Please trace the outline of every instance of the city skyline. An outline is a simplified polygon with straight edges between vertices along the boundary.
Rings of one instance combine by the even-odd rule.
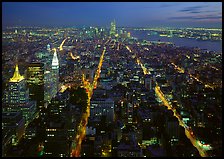
[[[3,2],[2,54],[2,157],[201,157],[221,157],[223,153],[222,144],[222,80],[222,28],[218,28],[221,24],[221,3],[194,2],[182,3],[175,2],[169,3],[162,2],[144,3],[105,2],[65,3],[47,2],[30,3]]]
[[[221,2],[139,2],[68,2],[2,2],[3,27],[10,26],[57,26],[67,27],[98,26],[109,27],[111,21],[115,20],[118,27],[128,26],[129,27],[222,27],[222,13]]]

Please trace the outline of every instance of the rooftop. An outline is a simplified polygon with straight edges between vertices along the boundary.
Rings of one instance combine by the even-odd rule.
[[[15,69],[15,70],[14,74],[12,78],[10,78],[9,82],[19,82],[24,79],[24,76],[21,76],[19,72],[18,65],[19,64],[16,64]]]

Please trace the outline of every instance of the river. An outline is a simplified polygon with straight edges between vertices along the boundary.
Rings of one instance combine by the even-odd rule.
[[[190,47],[197,47],[201,49],[205,49],[210,51],[214,51],[220,53],[222,53],[222,41],[202,41],[194,39],[187,38],[173,37],[162,37],[158,35],[160,34],[153,35],[149,35],[147,34],[151,32],[150,31],[146,31],[130,30],[131,36],[136,38],[140,40],[141,39],[143,39],[149,41],[156,41],[160,40],[162,42],[171,42],[177,46],[183,47],[181,46]]]

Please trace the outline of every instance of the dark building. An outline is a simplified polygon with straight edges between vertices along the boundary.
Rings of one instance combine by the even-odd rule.
[[[63,93],[57,93],[57,95],[51,99],[51,102],[48,107],[49,107],[50,116],[51,115],[61,115],[64,110],[68,110],[69,109],[68,104],[69,106],[69,101],[70,95],[68,91],[64,91]]]
[[[31,63],[28,65],[27,72],[27,82],[29,90],[29,95],[31,99],[37,101],[37,109],[40,111],[42,108],[44,104],[44,64],[42,63]]]
[[[68,137],[68,132],[66,128],[65,129],[65,124],[63,121],[55,119],[52,118],[52,120],[48,122],[47,126],[46,127],[46,138],[44,142],[45,153],[44,156],[49,157],[69,157],[70,151],[70,149]]]
[[[22,137],[25,131],[25,121],[23,117],[21,112],[3,112],[2,115],[2,124],[3,138],[3,148],[8,146],[9,145],[17,145],[19,141]],[[12,141],[9,141],[10,140]]]
[[[172,146],[178,143],[179,143],[180,129],[179,122],[176,117],[172,116],[173,117],[170,117],[166,120],[165,125],[165,129],[167,133],[169,140],[169,141],[171,145]]]
[[[117,152],[117,156],[120,157],[143,157],[142,149],[140,147],[137,143],[135,129],[133,126],[127,125],[127,127],[123,128],[122,133],[122,137],[119,144],[118,143]]]

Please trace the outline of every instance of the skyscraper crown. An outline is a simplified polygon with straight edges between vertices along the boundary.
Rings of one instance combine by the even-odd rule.
[[[57,56],[56,50],[55,48],[54,53],[52,62],[52,66],[59,66],[59,62]]]
[[[20,75],[18,67],[18,63],[17,65],[16,63],[15,70],[14,74],[12,78],[10,78],[9,82],[18,82],[24,79],[24,77]]]

